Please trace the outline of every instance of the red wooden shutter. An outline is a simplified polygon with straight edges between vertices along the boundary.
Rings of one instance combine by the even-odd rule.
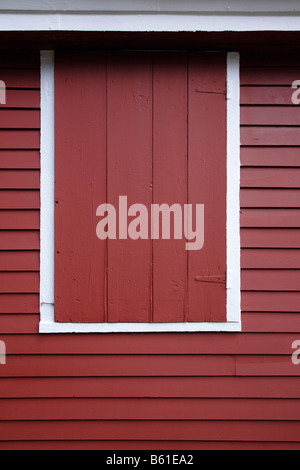
[[[57,53],[55,63],[55,317],[56,321],[71,322],[103,322],[105,318],[105,299],[106,253],[105,244],[98,243],[94,231],[96,209],[98,202],[106,200],[106,62],[99,53]]]
[[[203,250],[188,252],[189,306],[188,321],[206,321],[211,322],[226,321],[226,191],[226,64],[225,55],[221,54],[206,53],[198,54],[190,54],[189,75],[189,116],[188,195],[190,203],[195,204],[201,201],[205,206],[205,241]]]
[[[104,54],[97,52],[56,52],[55,69],[55,300],[55,320],[65,322],[181,322],[226,321],[226,93],[226,53],[123,52]],[[170,240],[156,239],[152,241],[150,230],[148,239],[117,239],[101,240],[96,237],[96,207],[107,202],[118,208],[119,196],[127,196],[128,206],[137,203],[146,205],[150,217],[152,204],[179,204],[183,210],[184,204],[205,204],[205,246],[200,250],[186,251],[186,238],[174,239],[172,231]]]

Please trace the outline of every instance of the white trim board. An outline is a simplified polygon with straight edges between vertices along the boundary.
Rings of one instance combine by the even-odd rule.
[[[209,14],[217,13],[226,15],[237,14],[268,14],[276,15],[284,13],[289,14],[296,14],[300,12],[299,0],[266,0],[176,0],[84,0],[48,0],[46,1],[36,0],[1,0],[0,8],[0,12],[40,12],[51,13],[55,12],[68,13],[88,12],[93,13],[115,12],[116,14],[120,12],[125,13],[131,12],[140,13],[191,13]]]
[[[227,53],[227,225],[226,229],[227,233],[227,322],[221,323],[190,322],[180,323],[67,323],[55,322],[54,311],[54,157],[54,51],[41,51],[41,221],[40,288],[40,316],[39,333],[107,333],[130,332],[185,332],[208,331],[241,331],[240,265],[240,232],[239,217],[240,203],[239,199],[240,183],[240,112],[239,107],[240,79],[239,54],[231,52]]]
[[[139,12],[135,13],[111,12],[81,12],[77,13],[45,12],[0,12],[0,31],[4,32],[15,31],[29,32],[36,31],[57,31],[106,32],[216,32],[233,31],[237,32],[256,31],[300,31],[300,17],[298,12],[294,13],[270,14],[260,13],[256,14],[248,13],[227,14],[221,13],[151,13]]]
[[[153,32],[236,31],[300,31],[300,7],[299,0],[234,0],[97,0],[49,0],[45,1],[35,0],[0,0],[0,31],[102,31]]]
[[[54,51],[45,51],[41,53],[41,153],[40,186],[40,202],[41,206],[40,225],[40,320],[41,322],[40,327],[45,323],[54,323]]]

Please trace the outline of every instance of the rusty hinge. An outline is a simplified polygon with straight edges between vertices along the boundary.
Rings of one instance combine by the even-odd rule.
[[[203,282],[213,283],[226,284],[226,275],[208,275],[204,276],[196,276],[195,279],[196,281]]]

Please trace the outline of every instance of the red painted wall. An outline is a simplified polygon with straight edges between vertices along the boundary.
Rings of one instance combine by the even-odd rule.
[[[0,77],[7,85],[7,105],[0,108],[0,339],[6,342],[8,364],[0,366],[0,448],[5,449],[111,449],[192,449],[247,448],[300,449],[300,366],[293,365],[291,358],[293,341],[300,338],[300,299],[299,284],[300,254],[299,209],[300,205],[299,108],[291,104],[291,78],[298,79],[297,58],[241,54],[241,123],[242,139],[241,162],[242,311],[242,333],[83,335],[38,335],[39,245],[39,54],[33,54],[17,57],[1,56]]]

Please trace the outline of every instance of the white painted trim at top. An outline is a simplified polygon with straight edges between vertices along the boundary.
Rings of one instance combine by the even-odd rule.
[[[0,7],[0,31],[109,31],[146,32],[214,31],[300,31],[300,7],[299,0],[196,0],[67,0],[49,0],[45,1],[35,0],[1,0]]]
[[[185,332],[208,331],[241,331],[240,270],[240,227],[239,222],[240,202],[239,198],[240,184],[240,122],[239,113],[240,101],[239,97],[240,79],[239,54],[230,52],[227,56],[227,225],[226,229],[227,233],[227,322],[217,323],[196,322],[174,323],[69,323],[55,322],[54,309],[54,165],[54,51],[41,51],[41,243],[40,266],[40,316],[39,333],[102,333],[135,332]]]
[[[108,0],[46,0],[48,1],[35,0],[1,0],[0,11],[19,12],[60,12],[64,13],[71,12],[75,13],[82,12],[122,12],[171,13],[217,13],[227,15],[239,13],[244,14],[249,14],[266,13],[275,15],[284,13],[289,14],[294,14],[300,11],[299,0],[212,0]]]

